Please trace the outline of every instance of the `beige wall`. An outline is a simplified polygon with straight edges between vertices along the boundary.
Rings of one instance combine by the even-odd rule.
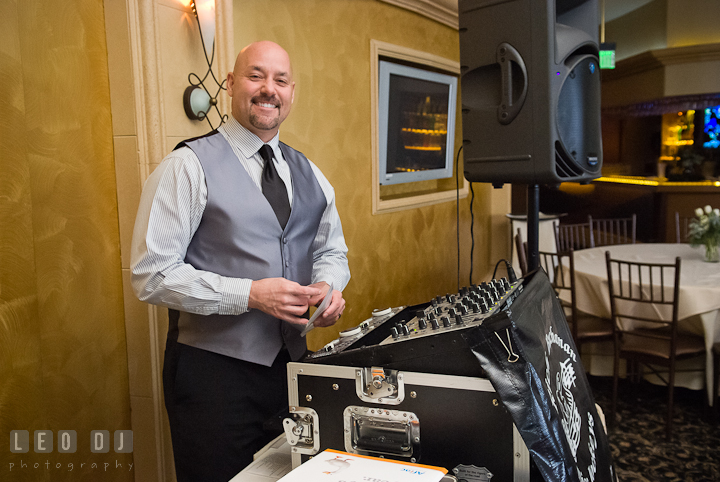
[[[90,430],[127,430],[131,428],[120,263],[118,219],[103,8],[102,0],[7,0],[0,18],[0,153],[0,352],[0,435],[0,465],[5,481],[11,461],[19,468],[8,480],[101,480],[128,481],[134,478],[128,464],[133,462],[132,454],[91,454]],[[32,447],[28,454],[11,454],[7,444],[10,430],[76,430],[78,449],[75,454],[35,454]],[[125,469],[102,471],[103,463],[121,463]]]
[[[370,44],[373,39],[441,56],[451,60],[459,61],[459,42],[456,30],[408,11],[373,0],[322,0],[295,2],[276,0],[234,0],[236,50],[255,40],[270,39],[284,46],[292,58],[296,84],[295,102],[290,116],[281,128],[281,139],[304,153],[320,167],[334,187],[348,247],[352,278],[344,294],[348,305],[337,327],[315,331],[309,341],[314,349],[335,338],[338,330],[353,326],[370,316],[372,309],[424,302],[437,295],[458,291],[455,201],[393,213],[371,215],[372,170]],[[486,280],[496,260],[490,259],[491,189],[485,184],[475,184],[475,221],[474,282]],[[461,285],[468,284],[470,241],[469,197],[460,201],[461,259]],[[499,230],[503,235],[508,228],[503,218]],[[507,244],[500,240],[501,249]],[[501,216],[507,211],[504,205]]]
[[[616,42],[616,60],[621,60],[651,50],[713,43],[720,42],[720,30],[717,25],[720,20],[720,3],[716,0],[655,0],[639,8],[606,24],[606,42]]]
[[[718,25],[720,21],[720,3],[716,0],[667,0],[667,47],[679,47],[720,42],[720,29]]]
[[[616,42],[616,61],[650,50],[663,48],[667,47],[667,15],[666,0],[655,0],[621,17],[606,24],[605,42]]]
[[[0,23],[0,71],[6,81],[0,93],[0,148],[0,358],[0,422],[5,433],[13,429],[74,428],[81,434],[93,429],[134,429],[134,455],[116,457],[120,463],[134,462],[133,473],[113,472],[91,480],[174,480],[168,432],[162,402],[160,376],[166,327],[165,312],[136,301],[129,283],[129,245],[142,182],[178,140],[208,132],[207,123],[187,120],[180,103],[189,72],[204,73],[198,31],[185,0],[75,0],[50,6],[47,0],[11,1]],[[375,308],[420,302],[457,289],[455,202],[373,216],[371,210],[370,38],[458,60],[457,31],[408,11],[373,1],[235,2],[235,45],[230,47],[233,25],[218,30],[219,48],[234,51],[218,71],[227,72],[238,49],[255,38],[272,38],[287,47],[295,63],[298,87],[293,114],[282,129],[283,139],[315,160],[335,186],[349,248],[353,279],[345,292],[349,308],[338,327],[320,331],[309,342],[315,349],[336,336],[337,331],[363,320]],[[480,184],[475,186],[474,282],[487,280],[496,258],[508,255],[507,223],[503,215],[509,211],[508,190],[495,190]],[[461,285],[468,284],[470,241],[469,197],[460,202]],[[45,475],[31,474],[22,480],[44,480]],[[219,0],[219,8],[232,10],[232,4]],[[65,475],[50,475],[47,480],[64,480]],[[0,462],[11,461],[3,449]]]
[[[717,56],[720,51],[720,32],[716,27],[720,21],[720,2],[709,0],[656,0],[636,10],[607,24],[606,41],[617,41],[617,70],[603,72],[602,97],[602,108],[652,101],[664,97],[717,93],[720,89],[720,61]]]

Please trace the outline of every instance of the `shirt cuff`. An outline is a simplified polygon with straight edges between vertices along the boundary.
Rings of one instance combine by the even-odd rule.
[[[222,292],[219,308],[219,314],[224,315],[235,315],[244,313],[248,311],[248,307],[249,297],[252,280],[243,278],[223,278]]]

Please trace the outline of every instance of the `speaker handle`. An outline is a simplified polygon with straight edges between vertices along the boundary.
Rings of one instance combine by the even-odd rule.
[[[505,125],[510,124],[519,113],[522,108],[527,94],[528,86],[528,80],[526,67],[522,58],[515,48],[503,41],[498,47],[496,53],[496,58],[501,68],[501,104],[497,109],[497,115],[499,123]],[[513,99],[512,62],[514,62],[521,68],[523,79],[523,86],[520,95],[514,104]]]

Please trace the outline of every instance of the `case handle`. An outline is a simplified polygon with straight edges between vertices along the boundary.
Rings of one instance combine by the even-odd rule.
[[[508,43],[504,42],[498,46],[496,53],[496,58],[501,68],[501,103],[497,109],[497,114],[498,120],[503,126],[511,123],[519,113],[523,106],[527,94],[528,86],[528,80],[526,67],[524,61],[516,49]],[[522,72],[522,78],[523,84],[521,92],[517,100],[513,102],[513,90],[512,63],[517,64]]]

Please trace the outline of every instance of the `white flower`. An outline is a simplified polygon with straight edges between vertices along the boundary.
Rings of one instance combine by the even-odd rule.
[[[716,208],[713,210],[713,214],[716,216],[720,217],[720,209]]]
[[[703,215],[703,210],[701,208],[697,208],[695,211],[696,216],[699,217]]]
[[[710,214],[712,211],[712,207],[710,205],[706,205],[704,209],[704,210],[706,214]]]

